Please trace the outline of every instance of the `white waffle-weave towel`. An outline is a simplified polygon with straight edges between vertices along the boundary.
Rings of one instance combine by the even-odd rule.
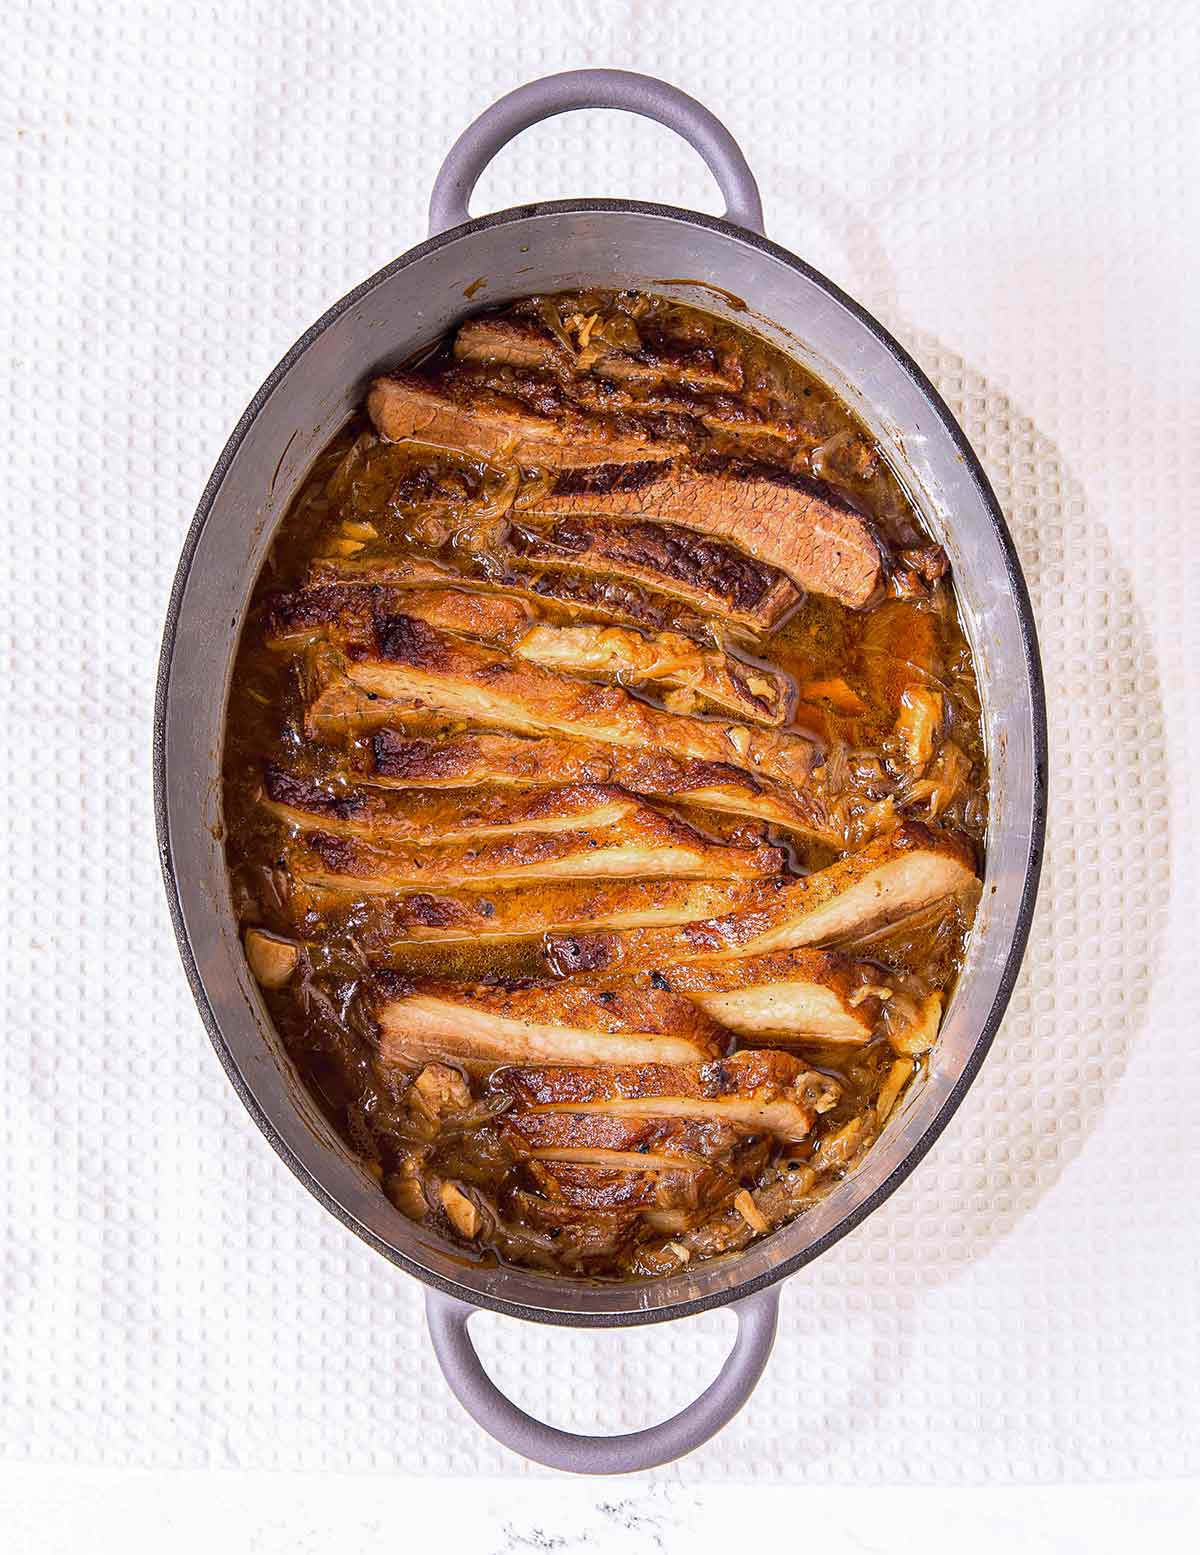
[[[148,730],[159,633],[178,546],[222,440],[268,370],[323,307],[416,240],[439,157],[476,111],[523,79],[585,63],[643,67],[678,82],[725,116],[761,178],[770,232],[859,297],[917,354],[958,411],[1009,512],[1040,616],[1052,715],[1052,839],[1030,959],[992,1059],[955,1123],[911,1182],[859,1231],[786,1289],[779,1349],[750,1407],[717,1441],[668,1474],[800,1481],[965,1483],[1180,1475],[1200,1468],[1200,1129],[1195,1007],[1200,622],[1191,570],[1200,534],[1200,354],[1194,300],[1198,28],[1190,7],[1089,4],[781,6],[752,0],[523,6],[369,1],[216,6],[60,2],[5,11],[0,247],[4,261],[0,712],[6,864],[0,954],[5,1040],[0,1106],[4,1326],[0,1440],[14,1457],[124,1465],[318,1467],[430,1473],[511,1471],[515,1463],[468,1424],[437,1377],[421,1325],[420,1290],[331,1221],[273,1156],[228,1088],[190,1003],[166,919],[151,824]],[[725,1318],[618,1336],[559,1333],[489,1318],[477,1324],[489,1364],[520,1400],[571,1428],[625,1429],[677,1408],[721,1361]],[[693,156],[657,126],[597,114],[538,127],[501,156],[476,195],[477,211],[536,197],[622,193],[714,210],[717,196]]]

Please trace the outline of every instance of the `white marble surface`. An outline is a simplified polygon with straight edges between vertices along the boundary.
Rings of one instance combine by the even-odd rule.
[[[920,1548],[922,1555],[1036,1555],[1124,1555],[1148,1547],[1160,1555],[1194,1555],[1200,1530],[1200,1483],[1168,1482],[1151,1485],[970,1489],[695,1487],[671,1475],[591,1482],[442,1478],[411,1480],[397,1477],[177,1471],[164,1473],[0,1466],[0,1518],[6,1551],[45,1555],[118,1550],[124,1555],[211,1555],[214,1550],[247,1551],[257,1555],[327,1555],[331,1551],[398,1547],[457,1555],[725,1555],[748,1548],[803,1548],[812,1541],[845,1555],[887,1555]]]
[[[0,11],[4,144],[0,168],[0,388],[6,557],[0,572],[0,815],[8,844],[0,931],[3,1355],[0,1377],[0,1548],[145,1548],[165,1528],[177,1547],[326,1548],[336,1538],[454,1526],[443,1548],[597,1550],[729,1547],[752,1515],[778,1534],[820,1527],[867,1551],[914,1539],[1103,1550],[1142,1536],[1181,1550],[1200,1466],[1200,1162],[1193,974],[1200,862],[1193,794],[1200,744],[1200,619],[1189,565],[1200,515],[1200,371],[1193,275],[1200,234],[1195,187],[1199,39],[1193,6],[1074,3],[782,6],[761,0],[398,6],[378,0],[217,5],[25,1]],[[785,1291],[780,1346],[757,1396],[724,1436],[681,1465],[613,1486],[572,1486],[526,1470],[474,1432],[445,1392],[422,1339],[419,1290],[337,1227],[274,1160],[229,1090],[192,1009],[165,919],[149,814],[149,728],[157,642],[179,543],[218,449],[261,379],[323,307],[423,235],[427,190],[445,147],[486,102],[532,75],[583,64],[633,65],[678,81],[727,119],[761,178],[769,231],[864,301],[922,361],[963,420],[1009,513],[1041,622],[1052,715],[1053,817],[1042,904],[1014,1007],[979,1084],[923,1169],[878,1215]],[[487,1363],[523,1403],[572,1428],[627,1429],[682,1403],[719,1365],[727,1328],[714,1318],[618,1338],[478,1323]],[[476,210],[538,197],[618,192],[714,210],[717,197],[694,157],[657,127],[591,114],[531,131],[484,175]]]

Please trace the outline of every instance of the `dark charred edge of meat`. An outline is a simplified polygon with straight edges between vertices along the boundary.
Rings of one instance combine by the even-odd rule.
[[[398,944],[411,940],[413,929],[450,930],[477,930],[497,913],[495,900],[471,892],[465,898],[454,894],[456,888],[448,888],[448,894],[441,895],[426,891],[399,894],[395,897],[376,897],[364,918],[361,899],[349,894],[341,907],[324,906],[320,913],[322,923],[337,934],[352,936],[365,954],[386,957]]]
[[[795,491],[859,519],[871,517],[870,513],[845,492],[825,482],[798,472],[756,460],[746,460],[711,454],[702,454],[694,461],[693,468],[697,474],[725,475],[742,481],[766,484]]]
[[[670,342],[666,336],[659,335],[655,338],[646,338],[638,351],[625,353],[629,359],[640,365],[686,384],[690,375],[698,375],[705,381],[698,386],[708,387],[708,380],[721,380],[724,388],[731,392],[738,390],[743,375],[740,362],[731,352],[726,361],[720,360],[716,351],[710,346],[681,347]],[[605,358],[601,357],[596,364],[596,370],[602,372]]]
[[[732,392],[741,386],[741,363],[732,352],[723,363],[711,346],[684,347],[657,333],[637,347],[621,347],[600,339],[586,351],[592,365],[581,368],[579,356],[542,323],[487,313],[463,322],[455,339],[453,353],[456,360],[519,370],[538,370],[570,378],[579,373],[612,383],[651,374],[666,384],[694,384],[703,389],[717,386]],[[629,368],[642,369],[644,373],[630,373]]]
[[[397,730],[385,729],[376,732],[372,742],[372,755],[374,770],[378,775],[402,778],[418,775],[425,777],[450,777],[461,771],[463,764],[460,751],[455,745],[437,740],[414,739]]]
[[[613,463],[561,472],[556,478],[552,489],[555,495],[601,494],[615,491],[632,491],[640,489],[660,478],[663,472],[662,464],[649,461],[632,463]]]
[[[371,619],[374,603],[374,592],[370,585],[322,585],[317,587],[274,593],[264,601],[263,616],[267,637],[280,636],[292,631],[318,626]]]
[[[700,1077],[706,1095],[715,1098],[731,1094],[736,1094],[739,1090],[739,1070],[727,1060],[722,1059],[705,1066]]]
[[[582,440],[590,449],[603,450],[613,462],[626,462],[654,456],[648,450],[659,438],[650,418],[639,418],[635,426],[629,417],[596,414],[564,424],[559,410],[545,415],[514,396],[508,383],[496,384],[488,382],[489,367],[468,362],[445,370],[436,383],[396,372],[375,380],[368,399],[368,410],[383,438],[403,441],[410,432],[385,429],[396,407],[387,405],[380,397],[399,392],[420,395],[426,404],[432,398],[435,411],[443,408],[462,419],[461,435],[451,438],[451,445],[487,463],[501,450],[501,443],[533,444],[541,451],[539,456],[528,455],[531,465],[554,467],[558,461],[545,457],[552,448],[565,448]],[[554,380],[540,379],[546,393],[554,396]],[[663,451],[668,458],[679,449],[678,440],[672,448]],[[419,439],[424,423],[412,434]]]
[[[675,757],[661,751],[622,749],[616,755],[621,765],[614,778],[622,786],[663,794],[684,795],[695,790],[734,785],[741,790],[759,795],[767,791],[750,772],[725,763]]]
[[[686,761],[679,763],[681,775],[687,778],[686,789],[682,788],[675,791],[682,792],[699,788],[718,787],[731,784],[756,795],[763,795],[768,791],[750,772],[721,762]]]
[[[673,630],[703,640],[708,624],[700,614],[689,612],[685,603],[653,592],[648,586],[616,579],[602,579],[582,573],[555,569],[548,574],[532,569],[520,570],[507,567],[504,575],[496,580],[499,587],[517,587],[553,602],[574,604],[599,616],[657,630]]]
[[[812,1069],[801,1057],[774,1049],[746,1049],[728,1056],[691,1063],[642,1063],[594,1066],[527,1064],[501,1066],[493,1077],[493,1087],[512,1096],[523,1107],[553,1106],[564,1109],[620,1099],[652,1100],[659,1097],[683,1096],[711,1102],[729,1096],[759,1099],[794,1099],[797,1082],[838,1090],[838,1083]]]
[[[531,418],[538,424],[537,442],[568,443],[573,437],[598,446],[613,445],[609,463],[620,465],[639,461],[633,455],[662,440],[680,447],[689,428],[685,418],[631,412],[624,408],[583,402],[567,388],[569,380],[562,375],[551,376],[516,366],[462,359],[444,373],[438,386],[456,409],[478,415],[481,410],[480,395],[494,397],[508,412]],[[538,468],[536,459],[531,461],[530,468]],[[667,461],[648,459],[651,464]]]
[[[302,833],[302,843],[316,853],[327,868],[338,875],[352,873],[357,855],[357,848],[352,840],[318,830]]]
[[[682,337],[665,327],[662,321],[651,316],[638,321],[637,330],[641,345],[639,354],[647,355],[652,361],[676,365],[682,369],[721,373],[739,391],[745,387],[745,368],[740,349],[725,343],[716,345]]]
[[[608,972],[612,970],[614,958],[614,941],[620,937],[609,931],[601,931],[597,933],[576,935],[552,933],[546,937],[545,948],[546,964],[555,977],[568,977],[586,973]],[[729,935],[718,926],[725,920],[701,920],[677,925],[679,936],[693,952],[720,951],[729,943]],[[747,916],[747,938],[759,916],[751,910]]]
[[[489,916],[494,910],[490,903],[480,902],[474,912],[464,909],[461,903],[426,893],[417,893],[404,897],[404,918],[407,925],[418,925],[430,928],[450,928],[463,921],[474,922],[477,916]]]
[[[552,420],[580,413],[609,420],[627,435],[640,437],[643,442],[666,442],[686,449],[709,434],[704,429],[710,418],[737,423],[745,434],[777,438],[775,428],[763,425],[762,416],[724,389],[666,377],[655,384],[648,399],[628,388],[628,374],[624,379],[605,376],[599,363],[586,373],[559,368],[538,372],[530,367],[496,361],[488,363],[474,357],[462,359],[449,373],[459,392],[482,387],[512,398],[523,408]],[[663,465],[665,461],[622,461],[614,458],[607,463],[624,468],[645,462]],[[792,407],[785,419],[794,423],[797,415]],[[819,441],[818,434],[812,432],[809,441]]]
[[[275,763],[269,761],[264,763],[264,788],[269,800],[317,815],[326,815],[348,821],[369,807],[368,799],[359,794],[337,795],[329,792],[316,784],[296,777]]]
[[[612,959],[610,947],[596,935],[588,935],[578,938],[569,934],[554,934],[548,939],[546,947],[546,964],[553,976],[562,978],[582,974],[609,970]],[[662,991],[670,991],[670,985],[664,981],[654,985]]]
[[[377,616],[375,623],[375,644],[380,658],[417,667],[432,666],[446,661],[446,644],[441,634],[420,620],[405,615]]]
[[[942,855],[955,858],[975,872],[978,867],[978,855],[973,841],[963,832],[940,827],[932,827],[921,821],[906,818],[894,832],[880,841],[890,850],[907,852],[919,850],[929,850]]]
[[[268,637],[320,626],[335,627],[357,641],[351,647],[361,652],[363,641],[373,636],[383,657],[393,657],[384,643],[404,646],[403,656],[408,663],[418,644],[436,641],[436,633],[425,623],[400,611],[390,614],[388,610],[403,599],[404,592],[384,582],[365,582],[346,584],[325,583],[271,596],[267,604],[265,620]],[[456,580],[447,574],[447,586]]]
[[[378,1005],[410,996],[416,992],[416,984],[405,974],[389,968],[376,966],[371,969],[371,1002]]]
[[[761,607],[787,579],[785,574],[695,530],[668,523],[573,519],[560,520],[545,531],[515,524],[510,533],[510,544],[522,555],[532,559],[556,557],[568,564],[574,559],[595,552],[611,565],[636,567],[711,598],[720,598],[739,611],[751,612]]]
[[[824,504],[832,510],[854,520],[862,526],[874,547],[878,564],[872,597],[878,597],[879,587],[889,574],[893,565],[891,546],[871,511],[850,492],[799,472],[759,461],[703,454],[692,467],[700,474],[723,474],[747,482],[755,482],[793,491]]]
[[[755,795],[767,792],[753,774],[729,764],[676,758],[662,752],[615,748],[597,751],[597,760],[605,764],[605,771],[585,781],[598,783],[613,782],[634,792],[684,795],[699,790],[731,785]],[[459,743],[410,737],[401,730],[383,728],[374,735],[372,743],[372,766],[378,776],[435,778],[458,775],[466,764]],[[506,735],[484,730],[483,737],[523,741],[532,747],[539,742],[516,734]],[[543,737],[553,742],[555,736]]]

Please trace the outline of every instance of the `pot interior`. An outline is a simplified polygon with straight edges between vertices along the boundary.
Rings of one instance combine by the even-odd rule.
[[[1044,723],[1037,653],[1024,585],[990,489],[948,414],[898,347],[835,289],[782,250],[716,221],[658,207],[591,201],[525,208],[485,219],[418,248],[351,294],[297,344],[247,410],[208,485],[181,564],[164,646],[157,739],[160,818],[173,910],[197,999],[231,1078],[272,1142],[326,1205],[394,1261],[467,1300],[543,1320],[603,1323],[652,1321],[730,1299],[818,1255],[903,1178],[958,1102],[1003,1013],[1028,926],[1041,843]],[[984,891],[967,958],[925,1081],[910,1093],[859,1170],[810,1212],[741,1254],[661,1281],[607,1285],[573,1282],[473,1260],[398,1213],[329,1127],[300,1084],[266,1016],[237,938],[220,838],[220,755],[226,691],[242,617],[271,536],[313,459],[362,400],[371,377],[422,350],[469,312],[534,293],[613,283],[666,293],[755,330],[799,359],[837,390],[873,431],[950,560],[978,675],[992,779]]]

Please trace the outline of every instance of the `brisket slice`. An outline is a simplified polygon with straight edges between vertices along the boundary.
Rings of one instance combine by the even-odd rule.
[[[326,929],[334,935],[348,932],[367,955],[382,959],[411,941],[505,940],[539,936],[549,931],[588,928],[624,928],[679,923],[725,914],[750,905],[773,887],[771,883],[674,879],[606,880],[491,887],[447,893],[417,892],[359,899],[350,881],[349,892],[326,892],[300,886],[300,894],[292,893],[295,911],[318,910]]]
[[[880,548],[867,521],[831,489],[800,475],[755,462],[702,459],[695,466],[628,462],[559,474],[548,495],[531,495],[522,502],[533,522],[553,518],[572,520],[600,517],[666,523],[681,526],[732,544],[761,563],[785,573],[800,588],[858,608],[867,603],[880,583],[882,568]]]
[[[741,444],[746,442],[771,461],[837,483],[842,477],[858,483],[869,479],[878,467],[879,453],[863,435],[844,431],[831,438],[802,401],[773,401],[767,406],[748,404],[740,395],[743,376],[740,362],[731,354],[721,362],[709,348],[684,349],[663,344],[634,351],[622,350],[594,336],[583,351],[573,351],[538,324],[516,319],[478,318],[461,325],[453,350],[457,361],[480,375],[476,387],[502,388],[526,408],[541,412],[560,411],[569,402],[600,416],[647,417],[661,421],[691,423]],[[463,379],[462,390],[471,395],[470,379]]]
[[[393,728],[379,729],[359,779],[382,786],[459,788],[489,783],[495,786],[614,785],[652,798],[760,820],[835,846],[841,838],[834,820],[802,791],[788,796],[772,792],[733,764],[681,759],[665,752],[558,737],[530,738],[507,734],[467,733],[440,738],[421,738]],[[372,703],[376,718],[385,717],[389,704]]]
[[[686,962],[666,970],[638,974],[632,986],[653,987],[683,994],[745,1041],[772,1046],[775,1042],[815,1041],[861,1045],[869,1041],[879,1027],[881,999],[867,989],[890,982],[885,973],[835,953],[802,949],[716,962]]]
[[[727,1034],[686,999],[654,990],[622,991],[564,987],[560,985],[471,985],[434,981],[409,982],[393,974],[378,973],[382,998],[375,1011],[380,1059],[387,1064],[405,1064],[439,1058],[482,1064],[623,1064],[645,1062],[685,1063],[719,1056],[729,1045]]]
[[[411,375],[397,374],[376,379],[366,400],[368,413],[380,435],[392,441],[413,440],[453,450],[492,463],[558,469],[583,467],[611,460],[650,461],[675,457],[681,450],[679,445],[627,433],[600,418],[577,415],[553,419],[530,414],[498,395],[481,393],[470,403],[459,403],[430,384]]]
[[[330,834],[405,844],[506,837],[525,832],[553,832],[610,827],[639,809],[639,801],[616,787],[580,785],[514,793],[417,794],[317,783],[291,775],[272,762],[264,770],[264,809],[296,828],[317,827]]]
[[[447,588],[454,587],[569,605],[575,619],[688,632],[697,638],[706,636],[710,623],[703,615],[686,612],[678,599],[653,593],[639,583],[625,582],[609,577],[556,570],[543,571],[527,566],[510,550],[497,548],[490,559],[504,567],[503,576],[469,571],[459,573],[423,562],[415,570],[410,557],[382,554],[367,557],[315,559],[308,570],[309,589],[338,585],[370,585],[405,588],[428,584]]]
[[[658,592],[678,597],[697,611],[741,624],[761,634],[772,630],[800,597],[794,585],[782,571],[720,540],[708,538],[679,523],[638,521],[580,514],[560,517],[543,507],[524,514],[508,535],[511,548],[526,566],[566,569],[643,584]]]
[[[701,391],[738,392],[742,376],[735,362],[722,367],[711,350],[700,348],[689,351],[645,348],[634,351],[624,351],[597,337],[579,352],[571,351],[546,330],[528,321],[482,317],[466,321],[457,331],[453,355],[461,361],[554,373],[588,373],[617,382],[653,386],[672,383]]]
[[[390,844],[376,838],[338,836],[321,829],[304,832],[290,843],[293,875],[303,884],[317,889],[380,895],[403,890],[454,889],[510,881],[669,878],[752,880],[777,875],[783,864],[782,850],[764,846],[743,848],[712,843],[681,822],[644,807],[613,825],[548,832],[524,832],[472,842],[437,842],[427,846]]]
[[[526,734],[562,734],[603,744],[670,753],[681,759],[740,766],[792,784],[803,784],[811,770],[815,747],[797,735],[675,715],[649,705],[621,687],[587,683],[526,664],[514,663],[505,654],[454,639],[407,615],[376,620],[374,648],[346,655],[345,675],[355,685],[373,696],[481,725]]]
[[[552,669],[619,680],[623,685],[655,684],[677,688],[752,721],[777,726],[784,723],[791,709],[792,691],[786,678],[774,671],[744,663],[720,649],[702,647],[691,638],[677,632],[641,633],[625,628],[598,624],[559,626],[540,623],[530,626],[513,644],[514,657]]]
[[[808,946],[830,945],[903,917],[924,906],[967,889],[975,879],[971,849],[963,838],[907,821],[890,835],[816,873],[784,884],[765,905],[713,920],[669,928],[547,937],[547,962],[560,975],[658,970],[667,975],[678,963],[721,961]]]
[[[315,641],[369,641],[374,635],[377,618],[400,612],[438,630],[501,646],[527,631],[535,613],[524,600],[502,594],[454,587],[400,588],[371,585],[330,585],[274,596],[267,607],[267,642],[273,648],[295,650]]]
[[[493,1085],[522,1109],[566,1113],[603,1113],[620,1117],[684,1118],[728,1123],[752,1132],[766,1132],[797,1139],[805,1137],[816,1116],[837,1104],[841,1087],[825,1076],[811,1071],[795,1056],[778,1051],[746,1050],[717,1061],[694,1065],[647,1064],[615,1067],[518,1067],[500,1070],[493,1078]]]

